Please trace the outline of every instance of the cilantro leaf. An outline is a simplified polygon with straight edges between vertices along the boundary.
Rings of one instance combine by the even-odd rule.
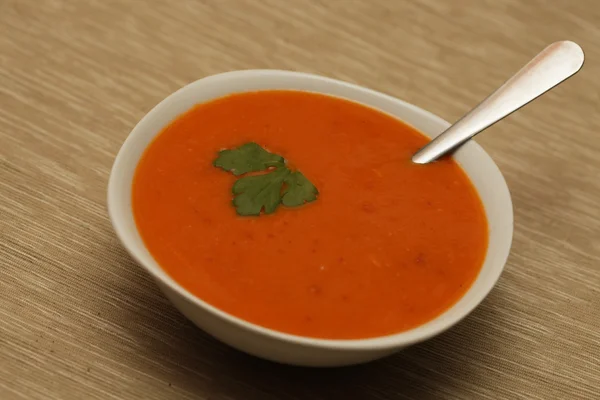
[[[244,216],[258,216],[264,208],[265,214],[270,214],[274,212],[281,202],[281,192],[284,180],[290,175],[290,170],[284,167],[262,175],[248,176],[238,179],[234,184],[232,190],[234,195],[233,204],[236,208],[238,214]]]
[[[286,165],[285,159],[279,155],[271,153],[261,147],[257,143],[250,142],[235,149],[220,151],[218,156],[213,165],[237,176],[253,172],[265,171],[259,175],[253,174],[239,178],[232,187],[233,197],[232,202],[238,214],[242,216],[259,216],[263,211],[266,215],[273,213],[280,204],[290,207],[296,207],[316,200],[319,193],[316,187],[299,171],[291,171]]]
[[[285,188],[282,197],[282,204],[289,207],[294,207],[302,205],[308,202],[310,202],[317,200],[318,191],[316,187],[299,171],[295,171],[290,173],[285,179]]]
[[[220,151],[218,157],[214,162],[214,166],[224,169],[226,171],[231,172],[236,176],[242,175],[246,173],[266,170],[270,167],[282,166],[285,162],[284,158],[276,154],[271,153],[264,149],[259,145],[253,142],[251,142],[234,149]]]

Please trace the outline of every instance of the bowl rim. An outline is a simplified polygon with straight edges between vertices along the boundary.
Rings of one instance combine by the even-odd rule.
[[[418,331],[424,324],[395,334],[361,339],[329,339],[303,336],[282,332],[253,323],[228,313],[195,296],[167,274],[155,260],[155,266],[147,264],[138,252],[134,250],[130,244],[131,238],[123,222],[116,215],[116,210],[120,205],[117,197],[121,189],[116,178],[127,159],[135,137],[145,135],[144,125],[148,120],[185,92],[199,90],[206,84],[224,84],[233,79],[258,79],[267,77],[282,79],[299,79],[316,80],[325,84],[334,84],[356,92],[361,92],[366,95],[375,96],[405,108],[418,115],[422,120],[429,120],[446,127],[451,126],[448,122],[430,112],[390,95],[352,83],[310,73],[272,69],[248,69],[220,73],[201,78],[182,87],[165,98],[152,108],[132,129],[119,150],[110,172],[107,195],[107,209],[114,230],[122,245],[134,260],[140,265],[161,285],[165,285],[193,305],[239,328],[276,340],[315,348],[354,351],[386,350],[406,346],[426,340],[443,332],[458,323],[473,311],[487,296],[496,284],[503,270],[509,255],[513,236],[513,212],[512,201],[508,187],[501,172],[491,157],[473,139],[462,148],[474,153],[474,157],[487,158],[502,184],[498,189],[507,198],[506,209],[507,222],[510,226],[507,239],[507,245],[500,253],[491,277],[485,281],[485,285],[477,297],[469,303],[454,317],[434,325],[427,331]],[[456,307],[460,300],[473,290],[479,275],[461,298],[441,314],[425,324],[429,324]],[[239,93],[255,90],[238,90]],[[484,263],[489,256],[489,252],[485,256]],[[134,170],[139,162],[139,158],[135,163]],[[360,102],[349,98],[352,102]],[[133,214],[130,208],[128,213]]]

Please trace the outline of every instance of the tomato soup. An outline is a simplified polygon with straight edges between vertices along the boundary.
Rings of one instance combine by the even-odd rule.
[[[332,339],[370,338],[402,332],[430,321],[456,303],[476,279],[487,251],[488,231],[484,209],[474,187],[460,167],[450,158],[426,165],[412,164],[411,155],[429,141],[421,133],[391,116],[359,104],[334,97],[299,91],[261,91],[233,95],[195,106],[166,127],[149,146],[138,164],[133,185],[132,204],[136,224],[144,243],[159,265],[178,283],[199,298],[228,313],[261,326],[296,335]],[[251,141],[283,157],[318,188],[318,199],[298,207],[279,206],[274,213],[240,217],[232,203],[232,186],[240,177],[212,165],[222,149],[234,149]]]

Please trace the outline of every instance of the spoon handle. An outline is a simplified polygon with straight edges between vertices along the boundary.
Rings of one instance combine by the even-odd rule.
[[[584,53],[580,46],[570,41],[559,41],[548,46],[505,83],[477,106],[433,140],[421,149],[413,156],[412,161],[418,164],[425,164],[433,161],[446,154],[455,150],[478,133],[510,114],[554,87],[579,71],[584,62]]]

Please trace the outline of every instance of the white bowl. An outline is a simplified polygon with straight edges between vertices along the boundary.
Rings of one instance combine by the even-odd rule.
[[[191,294],[163,271],[145,247],[134,222],[131,200],[132,178],[141,155],[152,140],[169,123],[194,105],[233,93],[262,90],[279,89],[310,91],[341,97],[373,107],[403,120],[430,137],[436,136],[449,126],[447,122],[434,115],[415,106],[381,93],[352,84],[319,76],[295,72],[272,70],[246,70],[225,73],[203,78],[184,87],[171,95],[157,105],[137,124],[124,143],[117,156],[111,172],[108,188],[108,209],[115,231],[127,250],[154,278],[164,293],[181,312],[198,326],[220,340],[238,349],[256,356],[283,363],[306,366],[339,366],[361,363],[380,358],[439,334],[454,325],[468,314],[485,298],[497,281],[504,267],[511,245],[513,229],[513,214],[511,198],[505,180],[495,163],[481,147],[472,141],[463,146],[454,156],[472,181],[483,202],[489,225],[489,246],[482,269],[472,287],[454,306],[430,322],[410,330],[389,336],[359,340],[330,340],[302,337],[283,333],[259,326],[225,313]]]

